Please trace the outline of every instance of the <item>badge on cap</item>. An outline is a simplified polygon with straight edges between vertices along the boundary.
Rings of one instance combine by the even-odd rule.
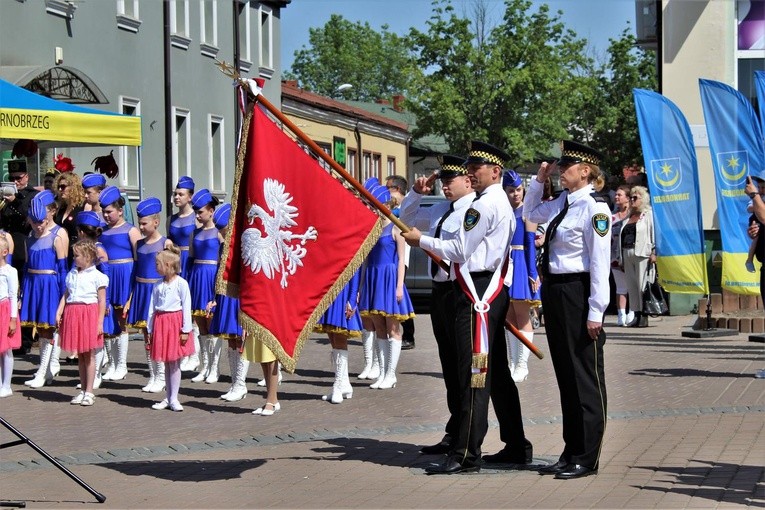
[[[610,220],[608,215],[603,213],[598,213],[592,216],[592,224],[595,231],[599,236],[603,237],[609,232],[610,224]]]
[[[477,225],[479,221],[481,216],[479,212],[475,209],[471,207],[467,211],[464,218],[463,225],[465,231],[469,231]]]

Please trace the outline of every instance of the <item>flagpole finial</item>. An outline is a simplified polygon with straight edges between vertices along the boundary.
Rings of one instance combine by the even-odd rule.
[[[241,81],[241,76],[235,66],[225,61],[219,60],[216,57],[215,64],[224,75],[237,81]]]

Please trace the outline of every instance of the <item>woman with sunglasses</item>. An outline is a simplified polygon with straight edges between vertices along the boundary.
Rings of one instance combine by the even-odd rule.
[[[72,172],[66,172],[60,174],[55,178],[53,186],[53,192],[56,193],[58,208],[54,216],[54,221],[66,230],[70,241],[68,259],[69,265],[71,265],[72,257],[72,246],[78,239],[78,235],[76,219],[78,213],[83,210],[85,199],[85,194],[80,177]]]
[[[611,270],[615,283],[617,299],[617,326],[625,326],[634,319],[634,313],[631,308],[627,313],[628,297],[628,293],[626,279],[621,261],[622,250],[620,243],[620,233],[623,226],[629,218],[630,208],[630,185],[620,185],[617,189],[614,196],[614,211],[612,215],[612,231],[611,254],[612,265]]]
[[[648,191],[644,186],[632,186],[630,193],[630,209],[629,218],[623,226],[620,233],[621,259],[621,264],[624,270],[628,290],[630,307],[635,313],[634,319],[625,325],[629,327],[648,327],[648,316],[642,312],[642,293],[646,283],[646,275],[648,264],[656,262],[653,220]]]

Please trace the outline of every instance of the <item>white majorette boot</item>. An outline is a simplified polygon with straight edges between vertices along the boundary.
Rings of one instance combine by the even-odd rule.
[[[519,348],[518,359],[514,373],[512,375],[514,382],[518,383],[526,380],[529,372],[528,369],[528,359],[531,351],[524,345],[520,344],[520,341],[516,340]],[[531,342],[533,342],[534,332],[521,331],[522,335]]]
[[[504,334],[505,332],[506,349],[508,361],[508,366],[510,371],[511,377],[513,373],[514,373],[518,359],[518,346],[519,342],[509,330],[505,329]]]
[[[400,356],[403,341],[394,339],[389,339],[388,356],[387,364],[384,378],[378,388],[379,389],[389,389],[395,387],[397,383],[396,372],[397,366]]]
[[[232,402],[244,399],[247,395],[246,378],[250,362],[240,353],[238,349],[232,349],[234,353],[234,369],[232,373],[232,378],[233,382],[232,389],[224,400]]]
[[[40,388],[47,384],[51,384],[53,378],[50,372],[50,360],[53,350],[53,346],[50,340],[45,338],[39,337],[39,343],[40,349],[39,366],[34,378],[29,380],[25,381],[24,385],[34,388]]]
[[[51,354],[50,363],[50,373],[52,378],[55,378],[60,372],[60,361],[59,359],[61,351],[60,344],[60,340],[58,330],[53,335],[53,349]]]
[[[233,352],[237,350],[230,347],[227,348],[229,369],[230,369],[231,383],[226,393],[220,396],[220,399],[227,400],[230,394],[234,388],[234,384],[236,377],[236,364],[235,353]]]
[[[116,350],[116,367],[111,379],[112,380],[121,380],[125,378],[127,374],[127,361],[129,337],[128,332],[122,332],[116,340],[115,344]]]
[[[218,337],[210,335],[209,338],[210,352],[209,369],[208,374],[205,379],[205,383],[211,384],[218,382],[219,376],[219,363],[222,350],[222,342]]]
[[[159,393],[165,390],[165,365],[162,361],[152,361],[154,368],[155,379],[153,385],[149,387],[148,392],[151,393]]]
[[[197,369],[199,365],[200,361],[199,355],[200,349],[200,338],[198,325],[195,322],[192,326],[193,335],[194,339],[194,347],[195,345],[194,353],[189,356],[182,358],[180,366],[181,371],[193,371]]]
[[[198,374],[190,380],[193,382],[201,382],[205,380],[209,373],[209,363],[210,359],[209,344],[209,335],[201,335],[199,338],[199,355]]]
[[[370,385],[370,388],[374,389],[378,389],[384,380],[387,366],[387,362],[389,358],[388,352],[389,346],[388,338],[381,338],[377,337],[375,341],[375,350],[377,354],[379,365],[379,375],[375,382]]]
[[[116,337],[108,337],[104,339],[104,346],[108,359],[106,364],[107,368],[106,372],[102,375],[101,379],[107,381],[112,380],[114,373],[116,369],[116,349],[115,345],[116,341]]]
[[[333,386],[330,394],[322,396],[322,400],[329,401],[334,404],[338,404],[342,402],[344,398],[348,399],[352,398],[353,389],[350,383],[348,373],[348,351],[341,349],[333,349],[331,354],[335,365],[335,377]]]
[[[372,372],[374,357],[375,333],[372,331],[362,330],[362,336],[361,336],[364,355],[365,366],[361,373],[356,377],[359,379],[371,379],[370,373]]]
[[[100,388],[102,377],[101,370],[103,365],[104,359],[104,348],[95,348],[94,364],[95,362],[95,375],[93,385],[93,389],[97,389]]]
[[[153,360],[151,358],[149,350],[145,350],[148,368],[149,368],[149,378],[148,382],[145,386],[140,389],[144,392],[149,392],[156,380],[155,367]]]

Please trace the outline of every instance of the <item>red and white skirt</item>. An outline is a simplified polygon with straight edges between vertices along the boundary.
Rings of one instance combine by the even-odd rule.
[[[11,349],[18,349],[21,345],[21,328],[18,316],[16,319],[16,329],[14,334],[10,336],[8,335],[10,320],[10,301],[7,297],[0,300],[0,355]]]
[[[188,339],[184,345],[181,345],[180,338],[183,321],[183,315],[181,310],[170,312],[156,312],[154,316],[152,340],[150,348],[151,360],[165,362],[178,360],[195,353],[193,331],[189,333]]]
[[[88,352],[94,349],[104,347],[103,334],[99,334],[98,325],[100,320],[98,307],[97,303],[86,304],[82,303],[65,303],[59,334],[61,343],[61,349],[72,352]]]

